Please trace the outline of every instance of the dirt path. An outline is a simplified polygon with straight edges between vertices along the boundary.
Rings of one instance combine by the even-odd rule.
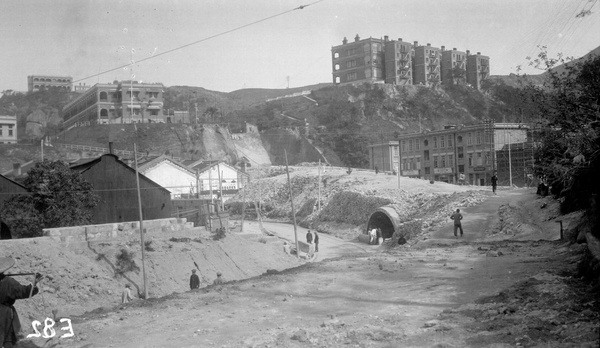
[[[508,202],[530,201],[536,198],[526,191],[505,191],[464,212],[465,238],[456,240],[453,236],[451,222],[427,233],[427,239],[409,248],[399,248],[384,252],[377,247],[341,241],[321,234],[321,262],[306,263],[294,269],[237,282],[127,305],[116,311],[99,310],[73,321],[75,338],[56,340],[63,347],[339,347],[471,347],[527,345],[539,339],[563,340],[563,330],[545,334],[546,321],[535,321],[540,337],[524,328],[506,331],[512,317],[531,317],[520,312],[526,308],[544,313],[529,302],[522,304],[509,303],[500,291],[537,277],[550,283],[553,291],[538,297],[560,302],[552,296],[567,291],[558,286],[556,272],[572,271],[574,251],[558,242],[539,242],[485,241],[498,222],[497,207]],[[265,228],[285,239],[293,240],[293,226],[265,223]],[[520,293],[511,293],[516,300],[534,292],[543,280],[538,280]],[[546,324],[558,331],[563,323],[571,325],[571,320],[556,316],[556,324]],[[494,303],[472,304],[483,298],[495,298]],[[298,229],[299,238],[303,238],[306,230]],[[504,308],[496,304],[506,302]],[[579,335],[581,341],[588,337]],[[493,321],[501,317],[503,322]]]

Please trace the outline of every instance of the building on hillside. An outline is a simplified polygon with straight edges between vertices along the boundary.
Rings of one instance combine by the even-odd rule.
[[[334,84],[340,85],[361,83],[366,82],[383,82],[384,78],[385,60],[383,51],[384,41],[380,39],[370,38],[361,40],[357,33],[353,43],[344,38],[341,45],[332,47],[331,50],[332,57],[333,79]]]
[[[92,212],[94,224],[113,223],[117,222],[138,221],[139,217],[138,195],[135,170],[123,162],[119,160],[117,156],[111,154],[107,154],[86,162],[71,167],[72,170],[79,171],[85,180],[93,185],[94,191],[100,198],[99,204]],[[144,220],[171,218],[171,192],[140,173],[139,182],[143,216]]]
[[[16,195],[24,194],[28,192],[25,186],[3,175],[0,175],[0,208],[3,203],[12,197]]]
[[[167,123],[177,123],[190,124],[191,122],[189,111],[173,111],[173,115],[169,114],[167,117]]]
[[[0,144],[16,144],[18,139],[17,132],[17,117],[8,115],[0,115]]]
[[[213,161],[200,160],[196,161],[183,161],[182,163],[192,170],[197,171],[198,175],[199,187],[201,198],[210,198],[211,190],[214,197],[218,197],[220,191],[222,190],[224,198],[235,195],[249,180],[249,175],[241,170],[230,165],[222,161]]]
[[[384,37],[385,75],[385,83],[400,85],[413,85],[413,69],[412,64],[414,52],[412,44],[404,41],[400,38],[397,40],[389,40],[387,35]]]
[[[195,172],[184,165],[164,155],[157,157],[144,162],[138,163],[138,171],[145,176],[170,191],[172,199],[189,198],[195,197],[198,190],[199,183]]]
[[[369,154],[370,168],[388,172],[397,171],[400,164],[402,176],[452,183],[457,183],[463,173],[465,183],[482,186],[490,184],[491,175],[496,171],[501,185],[521,185],[525,183],[527,174],[532,173],[533,159],[533,149],[528,126],[516,123],[497,123],[487,122],[481,124],[466,126],[447,126],[442,130],[418,133],[402,134],[397,141],[387,141],[369,146]],[[508,149],[513,150],[510,155]]]
[[[72,77],[68,76],[59,76],[37,75],[32,75],[27,77],[28,83],[28,92],[35,92],[40,90],[47,89],[52,87],[56,87],[71,91],[72,87]]]
[[[440,62],[441,54],[440,48],[432,47],[430,43],[425,46],[419,46],[417,41],[414,42],[414,47],[413,78],[414,84],[428,85],[440,83],[441,81]]]
[[[471,55],[469,51],[467,51],[466,78],[468,83],[477,89],[481,89],[481,82],[489,78],[490,74],[489,57],[483,55],[479,52],[475,55]]]
[[[482,81],[489,77],[489,57],[479,55],[470,55],[469,51],[462,52],[454,48],[445,52],[445,45],[441,50],[428,44],[420,47],[417,40],[411,44],[400,39],[391,41],[387,35],[382,39],[369,38],[361,40],[357,34],[353,43],[344,38],[341,45],[331,47],[333,83],[337,85],[367,83],[383,83],[401,85],[430,85],[442,82],[468,83],[479,89]],[[460,76],[454,76],[460,71]],[[452,76],[448,76],[449,71]]]
[[[449,85],[458,85],[456,84],[464,85],[466,82],[466,53],[459,51],[455,48],[451,50],[445,50],[445,46],[441,46],[441,79],[444,84]]]
[[[62,111],[64,129],[67,129],[78,126],[84,126],[102,124],[165,122],[163,111],[163,92],[164,86],[160,83],[139,83],[135,81],[115,81],[111,84],[97,84],[93,86],[65,106]]]
[[[73,85],[73,92],[79,93],[83,93],[90,89],[91,87],[91,86],[84,83],[80,83],[77,85]]]

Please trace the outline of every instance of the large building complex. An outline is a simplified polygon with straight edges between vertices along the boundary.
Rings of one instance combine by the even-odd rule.
[[[344,38],[341,45],[332,47],[331,51],[332,59],[333,82],[340,85],[362,83],[385,83],[401,85],[432,85],[440,83],[455,84],[463,84],[467,83],[479,89],[482,81],[489,77],[489,57],[479,54],[471,55],[469,50],[463,52],[456,49],[446,50],[444,46],[434,47],[429,43],[420,46],[416,40],[412,44],[401,39],[391,41],[387,35],[382,39],[370,38],[361,40],[357,34],[353,43]]]
[[[165,122],[163,112],[163,83],[139,83],[135,81],[115,81],[111,84],[98,84],[94,85],[64,107],[62,113],[65,128],[97,124],[132,123]]]
[[[369,154],[370,168],[382,171],[398,171],[399,165],[403,176],[453,183],[457,183],[462,175],[465,183],[473,185],[489,185],[491,176],[495,170],[502,184],[524,184],[527,174],[532,172],[533,154],[529,128],[523,124],[513,123],[485,123],[468,126],[448,126],[441,130],[421,133],[403,134],[395,141],[390,141],[369,145]]]
[[[0,115],[0,144],[17,144],[17,117],[15,116],[4,115]]]
[[[36,75],[28,76],[28,91],[33,92],[52,87],[57,87],[65,89],[70,91],[72,87],[72,77],[68,76],[58,76]]]

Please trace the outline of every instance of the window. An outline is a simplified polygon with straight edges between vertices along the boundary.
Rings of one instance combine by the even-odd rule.
[[[446,167],[446,157],[447,156],[443,155],[439,157],[441,157],[441,166],[442,168]]]
[[[404,140],[402,140],[401,145],[401,152],[406,152],[406,141]]]
[[[8,131],[8,136],[13,136],[13,131],[14,130],[10,129]]]
[[[339,52],[334,52],[333,57],[334,55],[334,59],[340,58],[339,57]]]
[[[420,169],[421,168],[420,161],[420,157],[417,157],[416,160],[416,169]]]
[[[462,136],[458,136],[457,139],[457,143],[462,143]]]
[[[424,170],[425,174],[430,174],[430,167],[425,167]]]
[[[461,173],[464,173],[464,165],[459,165],[458,167],[458,171]]]
[[[358,79],[357,78],[357,74],[356,72],[352,72],[352,73],[347,74],[347,80],[349,81]]]
[[[440,139],[440,146],[441,148],[445,148],[445,136],[441,136]]]
[[[410,139],[408,143],[408,149],[409,151],[413,151],[413,139]]]
[[[482,153],[480,152],[477,153],[477,158],[476,163],[477,165],[481,165],[483,164]]]
[[[414,158],[410,158],[409,161],[409,169],[413,170],[414,168],[415,170]]]
[[[433,167],[436,168],[438,167],[438,156],[433,156]]]
[[[415,150],[420,150],[420,143],[418,139],[415,139]]]
[[[335,64],[334,69],[336,71],[340,69],[340,65],[339,64]]]
[[[473,166],[473,155],[474,154],[470,153],[468,155],[468,164],[469,166]]]
[[[481,132],[477,132],[476,135],[476,144],[479,144],[477,145],[481,144],[482,141],[481,136]]]
[[[158,116],[158,111],[160,110],[158,110],[152,109],[154,110],[150,110],[150,115],[154,116]]]
[[[423,142],[425,147],[429,146],[428,145],[428,140],[426,139],[425,138],[424,142]]]
[[[394,146],[393,149],[393,155],[397,157],[398,155],[398,149],[399,151],[398,147]]]
[[[437,137],[433,137],[433,148],[437,148]]]
[[[472,138],[472,134],[470,131],[467,135],[467,145],[472,145],[473,143]]]
[[[405,159],[403,159],[402,164],[402,168],[403,170],[407,170],[407,160]]]
[[[0,128],[0,136],[3,136],[3,130],[4,129]]]
[[[347,61],[346,64],[347,68],[351,68],[356,66],[356,60],[349,60],[351,61]]]
[[[448,166],[451,166],[449,167],[453,166],[454,162],[454,160],[453,155],[448,155]]]
[[[424,161],[429,161],[430,159],[429,154],[429,150],[425,150],[424,153]]]
[[[463,147],[458,147],[457,150],[457,157],[458,159],[462,159],[464,158]]]
[[[448,147],[452,147],[452,135],[448,135],[447,138]]]

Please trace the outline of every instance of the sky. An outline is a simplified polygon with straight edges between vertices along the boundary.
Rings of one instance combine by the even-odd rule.
[[[525,68],[521,73],[537,74],[541,71],[528,67],[526,57],[535,57],[539,52],[538,46],[546,46],[551,56],[561,53],[566,56],[580,57],[600,45],[600,0],[294,0],[1,0],[0,5],[0,90],[27,91],[27,75],[48,75],[71,76],[76,84],[110,83],[115,80],[136,80],[150,83],[161,82],[166,86],[187,85],[225,92],[246,88],[291,88],[332,81],[331,47],[341,44],[345,36],[351,42],[357,34],[363,39],[368,37],[397,39],[464,51],[478,52],[490,57],[491,75],[515,74],[519,65]],[[582,18],[575,17],[580,11],[591,8],[592,13]]]

